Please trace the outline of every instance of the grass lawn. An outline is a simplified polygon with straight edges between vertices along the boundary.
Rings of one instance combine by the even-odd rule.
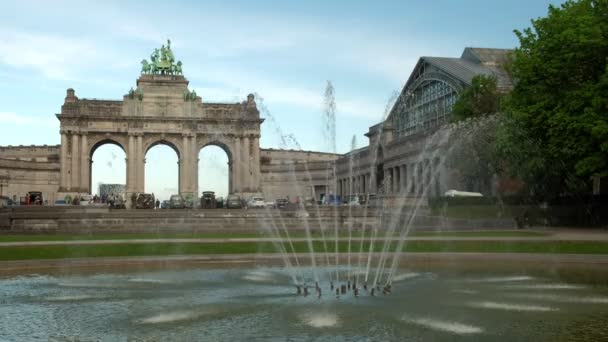
[[[276,246],[271,243],[245,242],[247,243],[174,243],[127,244],[105,245],[82,245],[64,246],[60,245],[21,247],[0,247],[0,260],[21,260],[75,258],[96,257],[182,255],[227,254],[277,253]],[[491,241],[412,241],[405,245],[405,252],[473,252],[516,253],[562,253],[585,254],[608,254],[608,242],[531,241],[523,242]],[[309,252],[307,243],[303,242],[293,243],[295,251],[299,253]],[[323,242],[315,241],[312,246],[316,252],[325,252]],[[339,251],[343,253],[348,251],[348,242],[339,242]],[[352,243],[351,248],[352,252],[359,251],[360,243]],[[382,251],[383,243],[375,243],[374,251]],[[328,252],[334,252],[333,244],[327,244]],[[369,247],[369,243],[364,243],[363,247],[366,252]],[[285,244],[286,251],[291,252],[290,244]],[[397,243],[393,242],[389,249],[394,250]]]
[[[181,239],[204,239],[245,238],[272,237],[267,233],[256,232],[222,233],[220,232],[209,232],[205,233],[133,233],[91,234],[0,234],[0,242],[54,241],[89,240],[117,240],[140,239],[170,239],[174,238]],[[427,232],[413,232],[408,236],[413,237],[526,237],[549,236],[551,233],[536,231],[523,231],[507,230],[505,231],[449,231]],[[290,233],[290,238],[303,238],[307,236],[304,232],[299,231]],[[332,231],[325,235],[325,239],[334,239],[334,233]],[[312,232],[312,237],[316,239],[320,239],[322,235],[318,232]],[[359,232],[353,232],[352,237],[359,237],[363,234]],[[348,233],[345,232],[339,235],[344,238],[348,237]],[[365,236],[369,237],[371,231],[367,230]]]

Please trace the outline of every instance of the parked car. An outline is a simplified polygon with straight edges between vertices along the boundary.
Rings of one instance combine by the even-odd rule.
[[[185,201],[183,197],[180,195],[171,195],[170,200],[169,208],[172,209],[185,209],[186,207]]]
[[[200,205],[202,209],[214,209],[216,208],[216,204],[215,193],[212,191],[204,191],[202,194],[201,200],[200,201]]]
[[[275,202],[271,201],[266,201],[264,204],[266,208],[274,208],[275,206]]]
[[[482,194],[478,192],[470,192],[454,190],[449,190],[445,192],[444,196],[449,197],[483,197],[483,194]]]
[[[236,195],[229,195],[226,200],[226,208],[231,209],[240,209],[243,207],[240,196]]]
[[[341,197],[336,195],[330,194],[330,195],[325,197],[323,205],[338,206],[342,204],[342,200]]]
[[[353,206],[358,206],[360,205],[359,196],[357,195],[350,195],[347,197],[347,201],[346,205]]]
[[[282,198],[283,199],[276,199],[275,202],[275,208],[280,209],[284,209],[289,203],[290,202],[286,199]]]
[[[381,199],[375,194],[368,194],[367,196],[366,205],[370,207],[381,207]]]
[[[11,198],[4,196],[0,196],[0,208],[2,208],[9,207],[13,205],[13,202]]]
[[[160,208],[163,209],[169,209],[170,205],[170,201],[168,200],[163,200],[161,203],[161,204]]]
[[[126,205],[122,195],[117,195],[115,196],[114,196],[112,201],[109,202],[109,207],[113,209],[126,209]],[[154,199],[154,196],[152,196],[152,199]]]
[[[154,209],[155,205],[155,200],[153,195],[152,194],[142,193],[139,193],[135,194],[135,208],[138,209]]]
[[[263,197],[255,196],[256,197],[251,197],[250,199],[247,203],[247,207],[250,208],[264,208],[265,204],[264,198]]]
[[[56,200],[54,203],[55,206],[61,206],[70,205],[66,202],[65,198],[64,200]]]
[[[83,206],[88,206],[92,204],[93,202],[93,196],[91,195],[85,194],[87,195],[81,195],[80,198],[80,205]]]

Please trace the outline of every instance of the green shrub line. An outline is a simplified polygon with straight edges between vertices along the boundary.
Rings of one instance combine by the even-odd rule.
[[[0,261],[19,260],[52,259],[102,257],[162,256],[177,255],[241,254],[272,253],[278,253],[275,244],[267,242],[247,242],[243,243],[166,243],[91,245],[16,246],[0,248]],[[608,242],[531,241],[523,242],[493,241],[412,241],[405,245],[404,252],[450,252],[507,253],[608,254]],[[293,245],[296,253],[309,253],[307,242],[295,242]],[[322,241],[313,241],[313,248],[316,253],[325,252]],[[343,241],[339,243],[339,252],[344,253],[348,251],[348,243]],[[384,243],[375,243],[373,250],[377,252],[381,251]],[[353,252],[359,251],[360,243],[352,243],[351,248]],[[389,250],[394,251],[398,243],[394,242],[390,244]],[[369,249],[369,243],[363,243],[364,252]],[[328,246],[327,252],[334,253],[333,246]],[[292,252],[288,244],[283,244],[288,252]]]

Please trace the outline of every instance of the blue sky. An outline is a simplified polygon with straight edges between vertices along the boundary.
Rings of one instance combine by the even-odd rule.
[[[248,93],[260,93],[282,132],[294,135],[303,149],[328,151],[328,144],[323,140],[322,127],[323,94],[327,79],[334,83],[337,108],[337,147],[340,154],[349,150],[353,134],[363,146],[368,127],[380,121],[390,94],[400,90],[420,56],[459,56],[466,46],[508,48],[518,46],[512,29],[530,27],[530,19],[546,15],[548,5],[559,1],[536,0],[486,1],[479,0],[391,1],[183,1],[99,1],[22,1],[4,1],[0,19],[0,145],[59,144],[58,122],[54,115],[59,112],[67,88],[74,88],[78,97],[120,99],[134,85],[140,70],[139,61],[170,38],[176,59],[183,61],[185,76],[204,101],[242,101]],[[150,170],[158,170],[160,176],[147,172],[149,191],[168,193],[177,186],[177,165],[161,162],[176,158],[171,150],[160,146],[154,158],[148,157]],[[123,151],[104,146],[94,154],[95,168],[94,183],[124,180]],[[200,163],[210,187],[225,188],[225,156],[216,151],[204,156]],[[275,124],[268,120],[262,126],[261,147],[280,147]]]

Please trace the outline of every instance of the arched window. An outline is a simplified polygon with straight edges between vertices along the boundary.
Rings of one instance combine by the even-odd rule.
[[[405,97],[400,104],[395,120],[398,136],[405,136],[440,125],[448,121],[453,105],[457,98],[457,93],[455,89],[446,82],[434,79],[418,83],[415,89],[406,92]]]

